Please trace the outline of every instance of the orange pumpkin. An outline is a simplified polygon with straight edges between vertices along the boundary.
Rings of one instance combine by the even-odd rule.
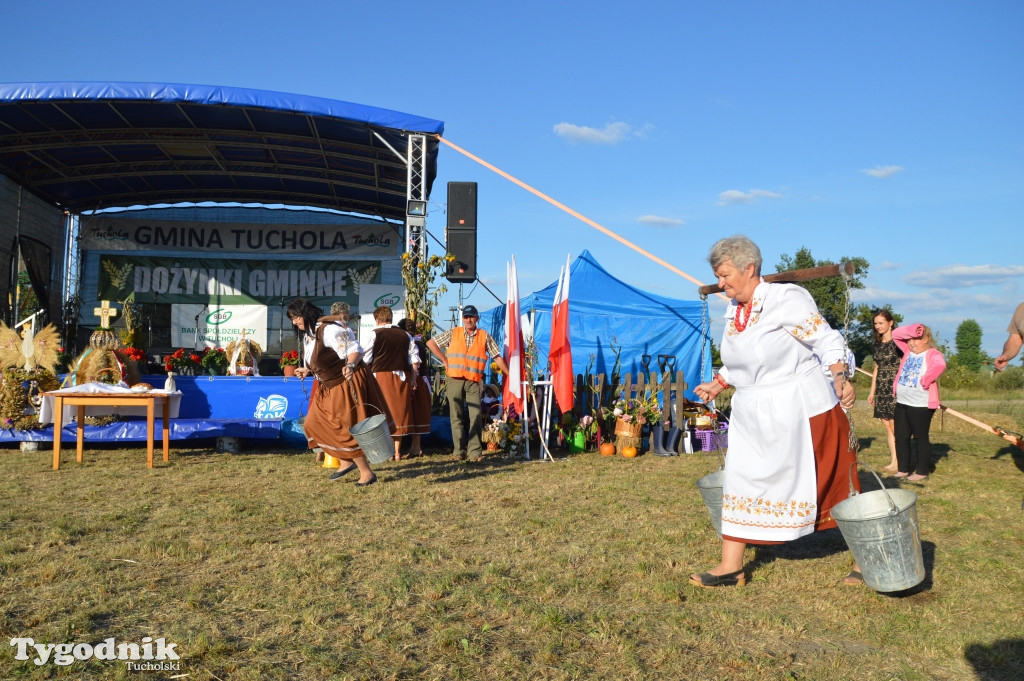
[[[600,454],[604,456],[615,456],[615,446],[613,443],[607,442],[600,445]]]
[[[633,446],[627,446],[622,451],[622,456],[628,458],[635,458],[638,453],[637,448]]]

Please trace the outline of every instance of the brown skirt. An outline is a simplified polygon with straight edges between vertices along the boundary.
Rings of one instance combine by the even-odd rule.
[[[856,452],[849,447],[850,424],[847,417],[838,403],[831,410],[809,418],[816,466],[818,516],[815,522],[815,531],[835,528],[837,524],[831,515],[832,507],[849,497],[849,490],[851,466],[856,460]],[[723,539],[750,544],[767,545],[780,544],[784,542],[745,539],[723,535]],[[859,478],[855,469],[852,476],[854,489],[860,491]]]
[[[412,396],[411,383],[407,380],[403,380],[392,372],[375,372],[373,376],[380,388],[394,421],[395,427],[394,434],[400,436],[411,433],[412,415],[411,404]]]
[[[310,407],[303,426],[310,448],[319,447],[335,458],[351,460],[365,455],[350,432],[351,426],[371,416],[382,413],[386,416],[391,434],[395,432],[394,423],[383,395],[376,381],[364,365],[359,365],[348,380],[329,388],[319,385],[311,398]]]
[[[412,396],[412,428],[410,432],[413,434],[425,435],[430,433],[431,419],[431,406],[432,400],[429,382],[423,377],[418,377],[415,389]]]

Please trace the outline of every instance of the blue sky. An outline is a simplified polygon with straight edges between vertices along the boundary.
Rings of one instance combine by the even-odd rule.
[[[1024,2],[800,2],[460,2],[56,2],[8,3],[0,30],[0,82],[79,80],[179,82],[255,88],[333,98],[443,119],[447,138],[705,282],[712,279],[705,255],[719,237],[744,232],[761,246],[767,271],[805,245],[818,260],[860,255],[871,263],[865,290],[856,292],[854,302],[891,305],[909,321],[928,323],[952,346],[957,324],[970,317],[982,324],[984,350],[998,355],[1012,310],[1024,297],[1024,99],[1020,69],[1024,61]],[[695,286],[449,149],[442,147],[427,229],[443,240],[447,181],[479,182],[479,271],[487,286],[504,299],[506,258],[516,254],[523,294],[553,283],[566,256],[587,249],[617,278],[663,295],[693,300]],[[464,287],[465,301],[486,309],[497,303],[482,287]],[[455,285],[443,305],[457,304]]]

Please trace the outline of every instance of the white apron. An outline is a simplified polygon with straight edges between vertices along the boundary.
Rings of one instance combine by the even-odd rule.
[[[821,365],[830,365],[846,357],[842,337],[823,320],[807,290],[788,284],[762,283],[755,289],[749,323],[743,332],[737,332],[734,323],[736,304],[734,300],[727,311],[727,323],[721,347],[723,379],[735,387],[724,478],[722,521],[722,533],[736,538],[769,541],[788,541],[813,532],[817,515],[817,481],[809,418],[830,410],[838,401],[830,384],[822,378]]]

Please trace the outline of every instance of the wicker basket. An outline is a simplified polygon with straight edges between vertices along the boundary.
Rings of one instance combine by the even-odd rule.
[[[693,430],[696,440],[700,442],[702,451],[711,451],[717,448],[726,449],[728,445],[727,423],[720,423],[717,430]]]
[[[628,422],[622,419],[617,419],[614,432],[616,436],[632,437],[639,438],[641,435],[643,424],[638,422]]]

